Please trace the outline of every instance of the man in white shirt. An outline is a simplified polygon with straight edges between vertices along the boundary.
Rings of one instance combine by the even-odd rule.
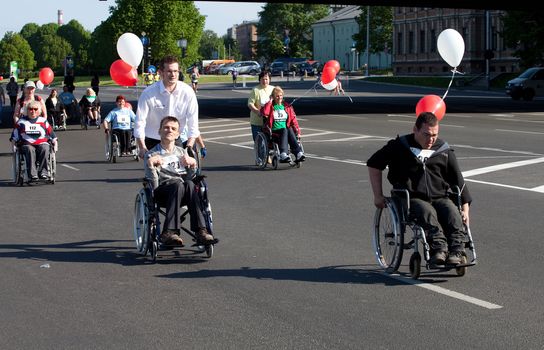
[[[193,147],[196,138],[200,135],[198,124],[198,105],[196,96],[192,88],[185,83],[179,80],[179,60],[174,56],[166,56],[160,61],[158,73],[162,79],[147,87],[142,93],[138,101],[134,134],[139,146],[141,158],[146,152],[160,142],[159,130],[160,126],[160,121],[167,116],[173,116],[178,119],[181,131],[187,126],[188,135],[187,147]]]

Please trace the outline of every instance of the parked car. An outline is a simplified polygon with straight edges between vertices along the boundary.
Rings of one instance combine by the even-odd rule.
[[[234,68],[237,70],[238,74],[248,74],[255,75],[261,72],[261,68],[258,62],[254,61],[240,61],[228,66],[224,66],[219,69],[219,73],[223,75],[231,74]]]
[[[309,76],[313,76],[316,74],[316,70],[307,62],[303,62],[299,63],[293,64],[293,66],[297,75],[303,76],[306,74]]]
[[[544,67],[534,67],[528,69],[512,80],[508,81],[506,88],[506,94],[510,96],[514,100],[522,99],[528,101],[532,100],[536,96],[544,96]]]
[[[270,72],[272,76],[276,76],[281,75],[282,70],[284,75],[288,73],[289,72],[287,63],[281,62],[273,62],[270,66]]]

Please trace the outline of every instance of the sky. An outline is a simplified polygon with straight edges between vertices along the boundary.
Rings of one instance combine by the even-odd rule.
[[[10,17],[5,13],[4,20],[0,22],[0,40],[7,31],[19,32],[26,23],[36,23],[40,25],[57,21],[57,11],[62,9],[64,24],[73,19],[77,20],[83,27],[91,32],[104,20],[109,16],[109,7],[115,5],[115,0],[109,0],[103,1],[95,0],[15,0],[16,9]],[[240,24],[244,21],[258,20],[258,13],[266,3],[250,2],[206,1],[195,1],[195,5],[199,10],[201,14],[206,16],[205,30],[212,30],[220,37],[227,33],[227,29],[236,24]]]

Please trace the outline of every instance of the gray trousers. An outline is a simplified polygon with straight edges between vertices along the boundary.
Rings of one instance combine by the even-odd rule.
[[[417,224],[423,228],[427,235],[432,251],[448,251],[448,246],[450,252],[462,251],[464,249],[465,235],[465,230],[461,215],[456,205],[448,198],[442,198],[429,202],[424,200],[411,198],[410,203],[410,212],[411,218],[415,220]]]
[[[50,147],[49,143],[43,143],[35,145],[28,144],[22,145],[21,149],[25,157],[26,162],[27,174],[29,178],[35,177],[39,174],[47,174],[48,168],[47,162],[49,157]],[[38,166],[35,164],[38,163]]]

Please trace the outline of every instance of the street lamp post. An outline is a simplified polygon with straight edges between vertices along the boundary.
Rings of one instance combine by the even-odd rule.
[[[144,49],[144,54],[142,60],[142,76],[144,73],[145,62],[147,55],[148,57],[148,49],[150,42],[149,38],[146,36],[146,32],[143,31],[141,34],[142,35],[140,39],[143,45]]]
[[[180,49],[181,47],[181,56],[182,60],[186,57],[187,41],[187,39],[183,38],[181,38],[177,40],[177,45]]]

